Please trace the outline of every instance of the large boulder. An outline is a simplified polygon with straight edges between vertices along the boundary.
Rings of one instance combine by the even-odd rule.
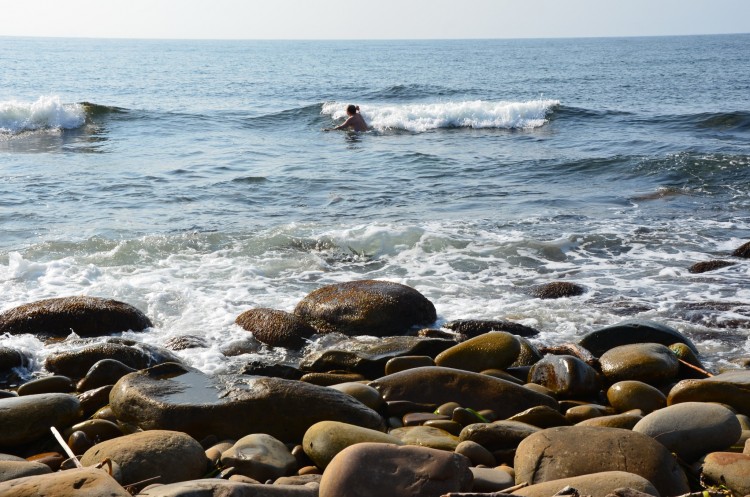
[[[578,343],[599,358],[607,350],[618,346],[639,343],[657,343],[667,346],[676,343],[685,343],[697,355],[698,351],[689,339],[676,330],[668,326],[648,320],[628,320],[617,324],[596,330],[586,334]]]
[[[450,402],[456,402],[464,407],[477,410],[490,409],[500,418],[506,418],[535,406],[542,405],[557,408],[557,402],[549,396],[541,394],[514,383],[483,374],[449,368],[430,366],[406,370],[383,377],[371,382],[370,386],[376,388],[387,402],[404,400],[418,403],[440,405]]]
[[[418,291],[405,285],[386,281],[370,280],[362,280],[329,285],[318,289],[310,293],[296,306],[294,313],[309,323],[321,333],[337,332],[352,336],[361,335],[388,336],[404,334],[414,326],[432,324],[437,318],[434,305]]]
[[[132,340],[119,338],[108,338],[104,342],[94,343],[85,343],[79,347],[51,354],[45,359],[45,367],[48,371],[73,378],[83,378],[95,363],[105,359],[111,359],[116,360],[134,369],[142,369],[166,362],[180,362],[179,358],[166,349]]]
[[[83,468],[56,472],[51,474],[31,476],[15,479],[0,483],[0,495],[11,497],[38,497],[42,496],[67,497],[132,497],[132,495],[113,479],[105,470],[92,468]]]
[[[61,429],[77,421],[81,415],[81,407],[78,398],[73,395],[62,393],[48,393],[0,399],[0,447],[11,447],[32,441],[49,434],[51,426]]]
[[[517,359],[521,347],[519,341],[509,333],[501,331],[492,331],[467,340],[453,346],[442,352],[435,357],[435,365],[477,372],[489,369],[504,369],[510,366]]]
[[[615,383],[620,381],[629,380],[641,381],[648,384],[662,384],[674,380],[678,375],[680,364],[676,355],[666,346],[655,343],[639,343],[614,347],[601,355],[600,362],[602,373],[609,382]]]
[[[471,489],[473,476],[469,468],[469,459],[459,454],[430,448],[413,446],[402,446],[378,443],[361,443],[346,448],[333,459],[324,472],[320,485],[319,497],[387,496],[392,497],[433,497],[452,492],[466,491]]]
[[[129,304],[110,299],[82,296],[69,297],[46,299],[12,308],[0,314],[0,334],[7,333],[14,335],[27,333],[47,337],[65,337],[74,332],[81,337],[94,337],[132,330],[141,331],[153,325],[147,316]]]
[[[661,495],[670,496],[681,495],[689,491],[686,477],[674,456],[662,445],[647,435],[617,428],[581,426],[551,428],[532,434],[520,443],[516,452],[514,465],[517,483],[526,482],[533,484],[605,471],[623,471],[639,475],[652,483]]]
[[[381,416],[352,397],[339,391],[298,381],[269,377],[228,376],[224,377],[209,377],[196,370],[175,364],[166,364],[126,375],[116,383],[110,395],[110,405],[118,420],[133,424],[143,429],[164,429],[182,431],[200,440],[212,434],[221,439],[238,439],[251,433],[266,433],[285,442],[298,442],[309,427],[319,421],[328,420],[339,421],[383,431],[384,425]]]
[[[742,430],[740,423],[733,411],[719,404],[696,402],[686,402],[659,409],[647,415],[634,426],[633,431],[649,435],[685,461],[693,461],[710,452],[726,449],[739,440]]]
[[[618,488],[630,488],[657,497],[661,495],[648,480],[635,474],[621,471],[608,471],[604,472],[582,475],[539,483],[516,490],[512,494],[527,497],[550,497],[566,487],[571,487],[576,489],[580,495],[585,495],[593,497],[605,497]]]
[[[208,467],[208,460],[202,447],[197,441],[184,433],[164,430],[149,430],[111,439],[95,445],[85,452],[81,458],[81,464],[85,466],[94,466],[108,459],[119,466],[120,484],[129,485],[154,478],[153,483],[169,483],[197,479],[204,475]]]
[[[667,398],[667,404],[671,405],[686,402],[711,402],[722,403],[732,407],[739,413],[750,416],[750,370],[733,370],[705,379],[693,379],[680,381],[671,389]]]
[[[245,311],[236,318],[235,323],[244,329],[251,332],[258,341],[274,347],[300,348],[305,345],[305,340],[315,334],[316,330],[296,315],[279,310],[264,308],[258,308]]]

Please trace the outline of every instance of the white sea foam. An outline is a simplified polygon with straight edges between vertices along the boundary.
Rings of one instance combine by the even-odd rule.
[[[41,96],[34,102],[25,102],[14,100],[0,101],[0,133],[15,134],[26,131],[33,131],[43,129],[73,129],[82,126],[85,122],[85,110],[82,104],[63,104],[58,96]]]
[[[378,130],[400,129],[415,132],[422,132],[434,129],[456,127],[514,129],[530,129],[540,127],[546,123],[548,114],[561,103],[557,100],[539,99],[530,101],[518,102],[500,101],[496,102],[479,100],[451,102],[397,104],[365,104],[360,106],[360,112],[371,127]],[[321,113],[337,120],[346,117],[346,105],[336,102],[328,102],[323,105]]]

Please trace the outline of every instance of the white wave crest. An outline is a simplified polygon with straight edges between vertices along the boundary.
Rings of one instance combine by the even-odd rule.
[[[73,129],[82,126],[85,122],[85,110],[82,104],[63,104],[58,96],[41,96],[34,102],[23,102],[15,100],[5,101],[0,101],[0,133],[16,134],[25,131],[31,131],[43,129]]]
[[[496,102],[479,100],[454,102],[372,105],[361,105],[360,112],[371,127],[378,130],[401,129],[416,132],[421,132],[439,128],[462,127],[476,128],[529,129],[540,127],[547,122],[547,116],[560,102],[556,100],[543,99],[521,102],[500,101]],[[336,102],[328,102],[323,105],[321,113],[337,120],[346,116],[346,105]]]

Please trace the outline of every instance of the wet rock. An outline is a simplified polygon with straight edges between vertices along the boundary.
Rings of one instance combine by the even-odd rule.
[[[14,479],[37,475],[48,474],[52,472],[49,466],[38,462],[20,461],[0,461],[0,482],[3,482]]]
[[[0,374],[3,374],[7,373],[14,368],[21,367],[28,367],[29,361],[25,354],[15,349],[8,347],[0,346]]]
[[[142,369],[166,362],[180,362],[179,358],[165,349],[131,340],[115,338],[109,338],[105,342],[86,345],[82,347],[51,354],[47,358],[45,362],[45,368],[49,371],[59,375],[64,375],[73,378],[83,378],[94,364],[104,359],[111,359],[116,360],[134,369]]]
[[[82,393],[77,396],[81,405],[81,409],[84,417],[89,417],[105,406],[109,403],[108,399],[113,385],[106,385]]]
[[[91,468],[85,468],[57,472],[49,474],[31,476],[12,480],[0,483],[0,495],[12,497],[36,497],[43,496],[66,497],[133,497],[125,489],[103,470]]]
[[[19,396],[23,396],[30,395],[48,393],[70,393],[75,391],[75,386],[71,379],[65,376],[58,375],[40,378],[30,381],[20,386],[17,391]]]
[[[210,344],[205,338],[194,335],[181,335],[168,338],[164,343],[164,347],[170,350],[175,351],[197,348],[207,348]]]
[[[451,492],[467,491],[471,489],[473,479],[468,459],[459,454],[422,447],[367,443],[362,443],[347,448],[334,458],[326,469],[321,480],[319,497],[347,497],[359,495],[373,495],[395,497],[432,497]]]
[[[703,462],[702,475],[707,482],[725,486],[735,495],[750,495],[750,455],[726,452],[714,452],[706,456]]]
[[[120,426],[113,422],[107,420],[97,419],[90,419],[76,424],[66,430],[62,433],[65,438],[71,436],[74,432],[79,431],[83,432],[95,444],[125,435]]]
[[[294,313],[322,333],[337,332],[352,336],[361,335],[386,336],[402,335],[415,326],[431,325],[437,318],[434,305],[420,293],[411,287],[392,282],[372,280],[361,280],[325,286],[309,294],[296,306]]]
[[[60,429],[78,420],[81,413],[80,403],[75,396],[62,393],[50,393],[0,399],[0,447],[11,447],[33,441],[50,433],[49,429],[52,425]]]
[[[327,373],[307,373],[300,378],[300,381],[320,386],[330,386],[347,382],[356,382],[366,380],[364,376],[356,373],[344,372],[331,372]]]
[[[514,367],[531,366],[543,358],[543,354],[528,340],[521,336],[515,336],[520,345],[520,350],[518,356],[515,361],[511,366]]]
[[[358,443],[368,442],[387,443],[399,445],[404,444],[399,438],[379,431],[339,422],[331,421],[321,421],[311,426],[304,435],[302,445],[305,453],[320,469],[325,469],[333,458],[345,448]]]
[[[418,367],[431,366],[435,365],[433,357],[428,356],[402,356],[389,359],[386,363],[384,373],[387,375],[406,370],[407,369],[412,369]]]
[[[600,383],[597,372],[591,367],[576,357],[568,355],[548,355],[532,366],[529,375],[529,381],[544,386],[562,398],[580,398],[592,396],[599,391]]]
[[[684,402],[713,402],[725,404],[732,407],[740,414],[750,415],[750,370],[737,370],[722,373],[706,379],[682,380],[671,389],[667,399],[667,404],[672,405]]]
[[[96,388],[107,385],[113,385],[123,376],[137,370],[121,362],[114,359],[104,359],[94,363],[83,378],[78,383],[77,387],[78,391],[84,392]]]
[[[516,483],[525,482],[535,484],[565,478],[606,471],[625,471],[639,475],[651,482],[661,495],[673,496],[687,493],[689,489],[685,475],[674,457],[663,445],[646,435],[622,429],[582,426],[552,428],[530,435],[519,444],[515,457]]]
[[[566,426],[571,424],[569,420],[557,410],[547,406],[536,406],[508,418],[509,421],[516,421],[520,422],[544,429],[557,426]]]
[[[227,357],[235,357],[240,355],[257,353],[263,345],[252,336],[250,334],[247,338],[232,341],[220,347],[220,352]]]
[[[296,381],[267,377],[228,376],[222,377],[209,377],[193,369],[178,365],[166,364],[143,371],[127,375],[117,382],[110,396],[110,405],[120,421],[133,424],[144,429],[167,429],[185,432],[199,440],[211,435],[224,439],[237,439],[250,433],[266,433],[285,442],[298,442],[309,427],[319,421],[327,420],[344,422],[378,430],[384,430],[382,417],[378,414],[350,396],[336,390]]]
[[[653,412],[645,417],[634,426],[633,431],[645,434],[660,442],[668,449],[686,461],[694,461],[704,454],[729,448],[734,443],[739,439],[742,431],[739,421],[731,410],[718,404],[695,402],[687,402],[670,406]]]
[[[263,308],[258,308],[245,311],[236,318],[235,323],[247,331],[252,332],[254,337],[259,341],[273,347],[284,347],[296,349],[303,347],[307,339],[316,333],[315,329],[297,315],[278,310]]]
[[[131,305],[114,300],[94,297],[76,296],[70,297],[48,299],[22,305],[4,312],[0,316],[0,334],[7,333],[14,335],[27,333],[47,337],[65,337],[74,332],[81,337],[91,337],[108,335],[129,330],[140,331],[152,327],[151,321],[141,312]]]
[[[252,376],[264,376],[280,378],[292,380],[298,380],[303,376],[303,372],[293,366],[276,363],[266,363],[259,361],[254,361],[246,364],[241,370],[241,374]]]
[[[550,283],[542,284],[531,288],[529,292],[531,296],[542,299],[553,299],[578,296],[585,294],[585,288],[581,285],[569,282],[552,282]]]
[[[578,426],[597,426],[632,430],[635,425],[642,419],[642,416],[633,414],[624,414],[606,415],[586,419],[577,423]]]
[[[441,450],[454,451],[459,443],[458,437],[444,430],[430,426],[407,426],[390,430],[389,435],[393,436],[400,440],[406,445],[412,445],[432,448]]]
[[[659,491],[646,479],[633,473],[621,471],[608,471],[554,480],[527,486],[513,492],[513,494],[525,497],[548,497],[567,487],[575,488],[579,494],[594,497],[605,497],[613,493],[618,488],[630,488],[656,497],[660,497]]]
[[[543,405],[556,408],[558,403],[551,398],[510,382],[492,377],[471,372],[439,367],[425,367],[412,369],[382,377],[369,384],[378,390],[386,401],[407,400],[418,403],[439,405],[449,402],[458,402],[461,406],[475,410],[492,409],[499,418],[506,418],[534,406]]]
[[[30,462],[40,463],[45,465],[52,471],[58,471],[63,463],[67,459],[67,455],[63,456],[63,454],[56,452],[43,452],[45,453],[36,454],[32,456],[29,456],[26,460]]]
[[[649,413],[666,406],[666,397],[661,391],[654,387],[643,382],[631,380],[626,380],[615,383],[609,387],[606,394],[609,404],[619,412],[625,412],[635,409],[639,409],[646,413]]]
[[[509,421],[505,420],[491,423],[477,423],[466,426],[461,432],[459,436],[460,441],[471,441],[477,443],[491,452],[511,449],[515,449],[521,441],[533,434],[541,431],[541,429],[528,424],[516,421]]]
[[[696,263],[692,265],[688,268],[688,272],[696,274],[712,271],[726,267],[731,266],[736,264],[736,262],[727,261],[721,260],[712,260],[708,261],[704,261]]]
[[[373,410],[380,412],[385,408],[385,402],[378,391],[372,387],[358,382],[348,382],[332,385],[329,387],[351,396]]]
[[[623,345],[638,343],[657,343],[667,346],[677,343],[686,343],[695,354],[699,352],[689,339],[673,328],[652,321],[642,320],[630,320],[587,333],[578,343],[598,357],[611,348]]]
[[[293,474],[297,468],[297,461],[284,444],[277,439],[266,434],[256,433],[241,438],[228,450],[221,454],[221,462],[223,467],[234,467],[236,472],[262,482],[275,479]]]
[[[628,380],[641,381],[650,384],[656,384],[668,382],[675,379],[678,373],[680,364],[674,353],[666,346],[655,343],[641,343],[615,347],[604,353],[600,359],[602,372],[608,381],[613,382]]]
[[[472,492],[497,492],[508,488],[514,486],[514,478],[508,472],[494,468],[486,468],[472,467],[471,470],[473,477]]]
[[[322,372],[337,370],[344,370],[358,373],[370,379],[378,378],[384,375],[386,363],[393,358],[403,356],[425,355],[433,357],[452,346],[456,343],[450,340],[401,336],[397,337],[385,337],[376,341],[350,340],[339,343],[336,348],[319,351],[307,355],[300,364],[300,369],[307,371]]]
[[[204,450],[198,442],[184,433],[161,430],[149,430],[105,441],[95,445],[86,452],[81,459],[81,464],[85,466],[93,466],[108,458],[119,466],[121,477],[121,484],[127,485],[157,477],[153,482],[170,483],[201,478],[208,468],[208,462]]]
[[[435,361],[436,366],[447,367],[477,372],[492,368],[503,369],[510,366],[516,359],[520,351],[520,345],[513,335],[505,332],[493,331],[472,338],[448,348],[436,356]]]
[[[746,242],[746,243],[742,245],[735,250],[733,251],[732,256],[743,258],[750,258],[750,242]]]
[[[529,337],[538,335],[539,331],[533,328],[515,322],[503,320],[455,320],[444,324],[443,327],[466,336],[466,337],[471,338],[493,331],[502,331],[523,337]]]

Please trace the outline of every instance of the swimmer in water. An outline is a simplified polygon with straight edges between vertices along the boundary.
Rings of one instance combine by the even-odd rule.
[[[368,130],[368,127],[364,119],[359,111],[359,106],[349,105],[346,111],[348,116],[349,116],[345,122],[339,126],[331,129],[336,130],[352,129],[357,132],[363,132]]]

